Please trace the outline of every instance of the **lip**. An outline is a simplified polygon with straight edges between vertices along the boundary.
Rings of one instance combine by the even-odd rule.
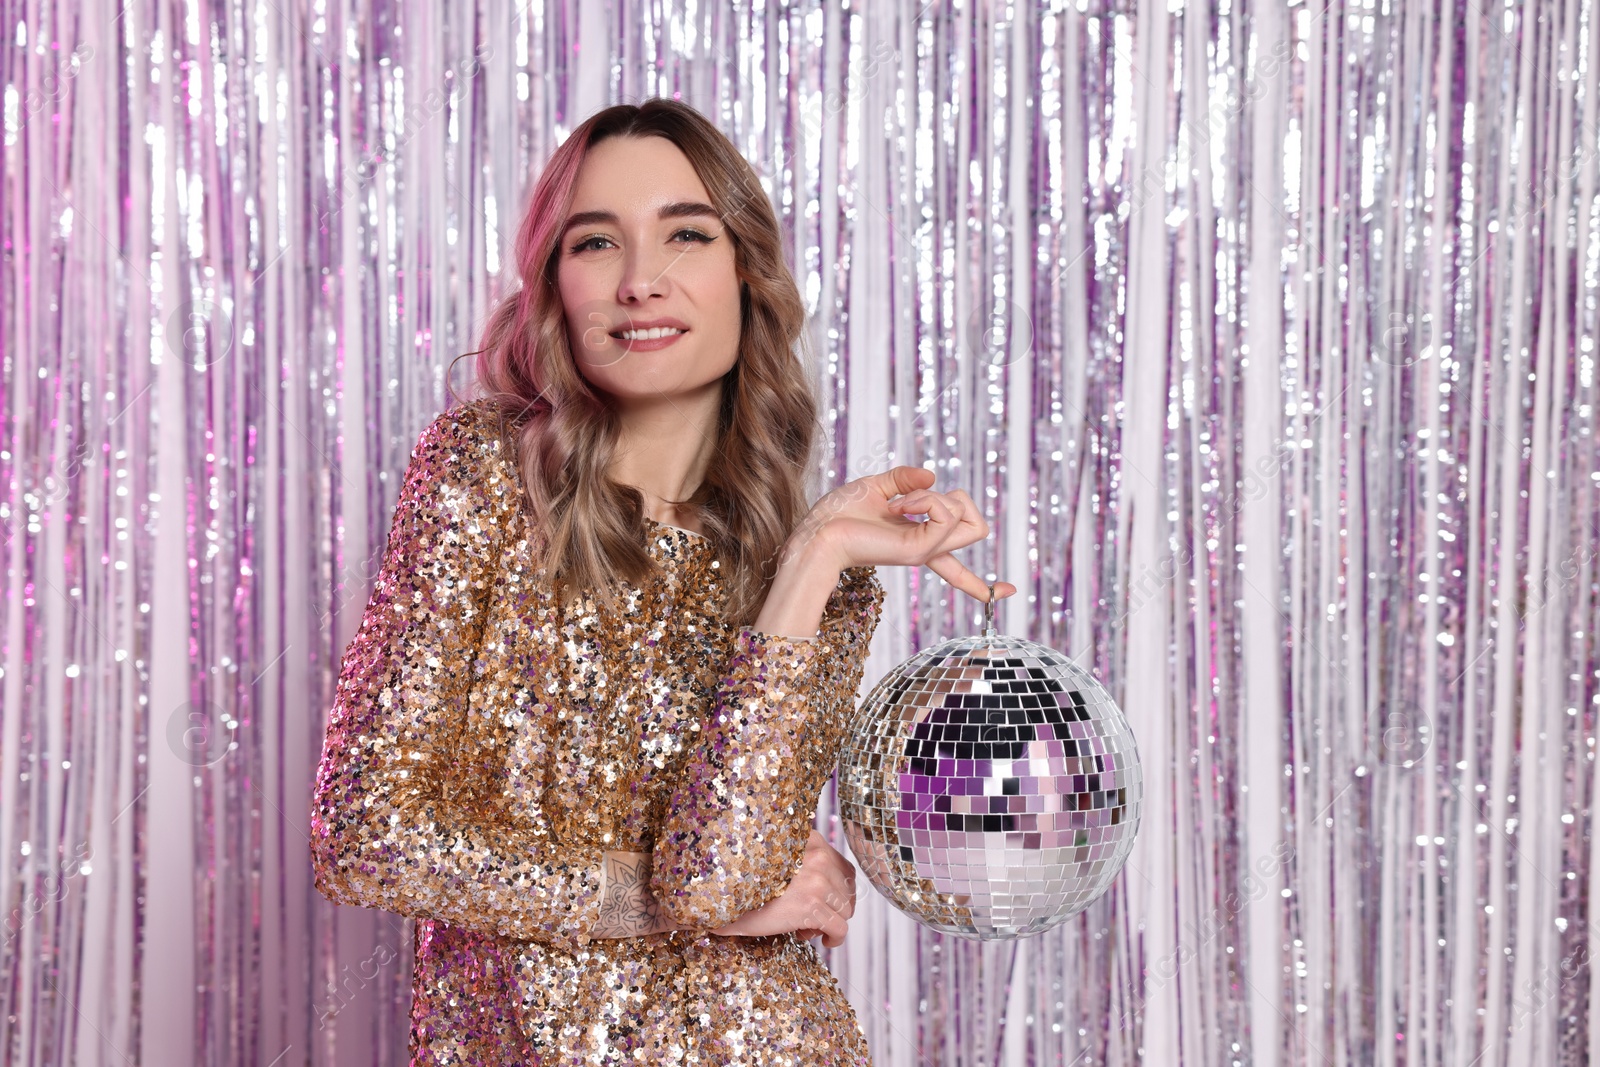
[[[646,330],[661,327],[679,329],[680,333],[660,338],[630,340],[611,334],[616,342],[628,351],[652,351],[665,348],[677,342],[688,332],[688,327],[679,320],[665,318],[649,321],[637,321],[628,323],[623,329],[634,330]]]
[[[654,320],[630,320],[618,329],[650,329],[660,327],[669,327],[687,331],[687,324],[674,318],[659,318]]]

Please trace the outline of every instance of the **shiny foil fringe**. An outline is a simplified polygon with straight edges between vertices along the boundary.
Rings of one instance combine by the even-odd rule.
[[[618,4],[29,4],[4,9],[0,512],[6,591],[0,622],[0,1057],[7,1063],[404,1064],[411,928],[391,915],[332,907],[312,890],[304,834],[310,782],[339,657],[361,614],[407,454],[506,282],[510,239],[534,175],[566,131],[605,103],[677,94],[718,121],[762,174],[791,239],[831,434],[828,480],[925,462],[988,508],[996,536],[965,558],[1024,589],[1001,608],[1001,628],[1066,650],[1103,679],[1131,718],[1145,766],[1148,816],[1124,877],[1108,896],[1068,926],[1014,945],[969,944],[918,929],[864,889],[849,943],[830,954],[881,1064],[1577,1064],[1600,1058],[1590,896],[1597,692],[1596,290],[1600,277],[1594,0],[1477,3],[668,5]],[[982,609],[925,571],[895,570],[867,684],[920,647],[974,627]]]

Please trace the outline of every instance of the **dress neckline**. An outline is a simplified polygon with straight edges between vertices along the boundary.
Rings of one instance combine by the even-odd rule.
[[[706,535],[674,525],[665,523],[645,515],[645,521],[654,525],[679,532],[699,540],[707,540]]]

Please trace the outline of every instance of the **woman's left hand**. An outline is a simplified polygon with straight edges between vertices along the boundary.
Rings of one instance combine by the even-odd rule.
[[[817,550],[841,568],[856,565],[926,565],[945,581],[984,603],[990,599],[990,585],[958,560],[953,551],[988,538],[991,529],[973,500],[964,490],[934,491],[935,472],[916,466],[904,465],[847,482],[821,497],[797,526],[785,546],[786,556]],[[1018,588],[1010,582],[995,581],[992,595],[996,600],[1016,594]],[[925,521],[912,520],[912,515],[925,515]]]
[[[843,855],[829,845],[814,827],[810,832],[801,865],[782,894],[762,906],[740,916],[728,925],[711,932],[719,936],[766,936],[791,932],[802,941],[822,935],[825,947],[836,947],[844,942],[848,921],[855,909],[855,868]]]

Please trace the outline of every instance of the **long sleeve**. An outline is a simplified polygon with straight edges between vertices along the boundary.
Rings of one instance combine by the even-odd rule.
[[[519,486],[484,413],[469,406],[441,414],[423,433],[413,453],[395,511],[383,564],[357,633],[345,653],[316,778],[311,820],[311,852],[316,888],[335,902],[375,908],[565,949],[581,946],[599,916],[604,858],[599,849],[558,846],[543,826],[514,821],[479,776],[465,772],[483,758],[463,736],[468,719],[497,713],[472,698],[473,684],[493,652],[480,654],[491,596],[518,502]]]
[[[680,924],[698,929],[717,929],[782,894],[801,863],[818,795],[833,769],[863,674],[869,644],[880,615],[883,591],[873,566],[846,568],[826,607],[819,635],[810,639],[770,634],[745,626],[736,633],[727,667],[716,688],[713,707],[670,802],[654,843],[652,890],[664,909]]]

